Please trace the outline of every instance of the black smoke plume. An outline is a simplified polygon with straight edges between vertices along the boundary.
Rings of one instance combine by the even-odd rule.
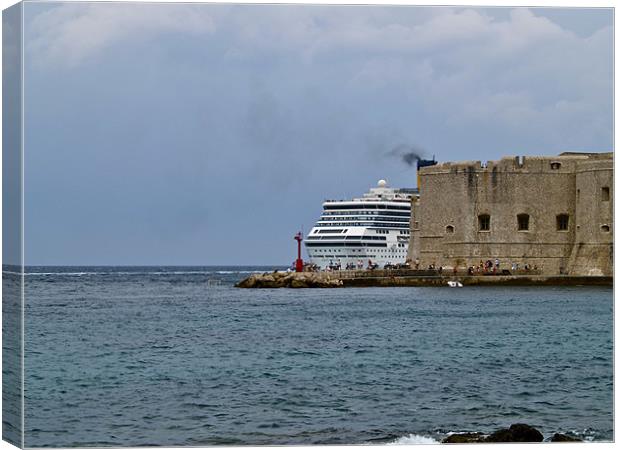
[[[404,144],[400,144],[387,153],[388,156],[397,157],[399,158],[410,167],[414,165],[418,160],[423,159],[424,151],[412,145]]]

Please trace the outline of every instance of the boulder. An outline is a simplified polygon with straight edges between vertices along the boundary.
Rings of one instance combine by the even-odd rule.
[[[257,277],[253,275],[249,277],[236,284],[236,287],[245,288],[251,288],[256,287]]]
[[[286,279],[281,279],[283,278],[276,280],[272,283],[270,283],[264,287],[273,288],[277,288],[288,287],[288,283]]]
[[[293,288],[307,288],[308,286],[307,282],[305,280],[301,279],[292,279],[294,280],[290,281],[290,287]]]
[[[485,442],[543,442],[543,435],[536,429],[526,424],[513,424],[507,429],[501,429],[494,432],[485,439]]]
[[[478,443],[485,442],[486,435],[478,432],[472,433],[458,433],[452,434],[448,436],[441,441],[443,443],[455,444],[468,443]]]
[[[564,434],[559,433],[555,433],[552,437],[550,441],[553,442],[582,442],[582,440],[576,437]]]

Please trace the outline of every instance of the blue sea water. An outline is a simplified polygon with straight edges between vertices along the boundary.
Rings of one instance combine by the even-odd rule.
[[[317,290],[244,290],[232,285],[252,272],[274,269],[252,267],[28,267],[26,277],[25,333],[26,447],[189,445],[331,444],[435,442],[452,431],[491,431],[520,421],[537,427],[547,438],[556,432],[570,432],[589,440],[613,440],[613,291],[608,288],[582,287],[532,288],[357,288]]]

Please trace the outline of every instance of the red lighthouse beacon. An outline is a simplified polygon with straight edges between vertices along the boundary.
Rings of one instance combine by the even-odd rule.
[[[303,270],[303,260],[301,254],[301,243],[303,239],[302,234],[303,233],[299,232],[295,235],[294,239],[297,241],[298,247],[298,254],[297,258],[295,262],[295,271],[298,272],[302,272]]]

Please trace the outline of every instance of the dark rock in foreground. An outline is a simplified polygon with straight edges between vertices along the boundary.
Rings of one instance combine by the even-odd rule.
[[[500,429],[491,434],[486,440],[486,442],[543,442],[543,435],[536,429],[526,424],[512,424],[509,429]]]
[[[479,443],[486,442],[485,440],[487,436],[481,433],[456,433],[446,437],[442,441],[442,443],[458,444],[463,443]]]
[[[489,435],[485,435],[481,433],[469,433],[453,434],[445,438],[441,443],[494,443],[517,442],[543,442],[543,435],[535,428],[525,424],[513,424],[507,429],[501,429],[496,431]]]
[[[582,442],[582,440],[576,437],[564,434],[559,433],[555,433],[551,439],[550,441],[553,442]]]

